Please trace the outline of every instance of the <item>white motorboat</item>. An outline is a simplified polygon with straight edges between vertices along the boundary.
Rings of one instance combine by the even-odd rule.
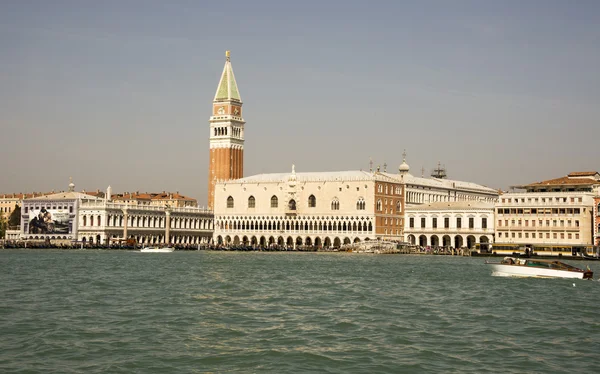
[[[560,278],[592,279],[593,273],[590,269],[584,270],[556,260],[545,260],[526,258],[505,257],[501,262],[485,262],[493,267],[493,271],[492,275],[503,276],[527,277]]]
[[[176,249],[172,247],[145,247],[140,250],[140,252],[149,253],[167,253],[172,252]]]

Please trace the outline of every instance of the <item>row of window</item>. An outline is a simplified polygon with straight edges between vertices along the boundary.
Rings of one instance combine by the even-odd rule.
[[[569,201],[572,203],[578,202],[582,202],[582,197],[545,197],[537,198],[539,197],[531,198],[533,197],[523,198],[516,197],[514,198],[501,198],[501,203],[536,203],[540,202],[545,203],[545,202],[552,203],[552,202],[559,203],[566,203]]]
[[[517,208],[498,208],[496,212],[500,215],[507,214],[527,214],[550,215],[566,214],[573,215],[577,215],[581,213],[581,208],[523,208],[525,209]]]
[[[367,204],[361,196],[356,203],[356,210],[365,210]],[[315,208],[317,204],[317,200],[314,195],[310,195],[307,202],[309,208]],[[279,202],[279,198],[275,195],[271,197],[270,204],[271,208],[278,208]],[[331,202],[331,210],[340,210],[340,203],[338,199],[334,198]],[[248,208],[256,208],[256,199],[253,195],[248,198]],[[296,201],[292,199],[288,201],[288,210],[296,210]],[[234,208],[234,199],[231,195],[227,199],[227,208]],[[378,201],[379,205],[377,206],[381,206],[381,201]],[[387,198],[386,203],[387,205]]]
[[[396,213],[401,213],[402,209],[400,200],[397,200],[395,204]],[[377,211],[383,211],[383,206],[382,201],[383,200],[379,199],[376,204],[376,207]],[[393,213],[394,200],[390,200],[389,202],[392,207],[391,209],[390,207],[390,213]],[[385,211],[386,215],[388,213],[388,209],[387,207],[388,203],[388,199],[384,199],[384,202],[386,206]]]
[[[11,212],[11,208],[9,207],[0,207],[0,213],[7,213]]]
[[[397,195],[402,195],[402,190],[400,186],[395,186],[379,184],[377,186],[377,192],[384,194],[382,193],[388,194],[392,192]]]
[[[166,221],[165,217],[128,217],[127,224],[132,227],[164,228]],[[184,218],[171,218],[171,228],[198,229],[210,229],[210,220],[203,220]],[[89,225],[90,227],[97,226],[101,226],[101,216],[83,216],[82,221],[82,226],[85,227]],[[108,216],[107,221],[107,227],[123,227],[123,216]]]
[[[536,227],[536,221],[538,227],[565,227],[565,220],[541,220],[543,219],[537,220],[520,220],[522,219],[514,220],[510,220],[511,226],[523,227],[521,226],[528,227],[531,223],[531,227]],[[498,226],[502,227],[504,222],[504,226],[509,226],[509,220],[498,220]],[[572,221],[567,219],[566,224],[567,228],[572,226]],[[575,220],[575,227],[579,227],[579,220]],[[545,226],[543,225],[545,221]]]
[[[311,231],[315,230],[322,231],[339,231],[344,232],[348,231],[357,232],[373,232],[373,226],[371,222],[352,222],[338,221],[320,222],[304,221],[306,222],[290,221],[283,222],[279,221],[274,222],[238,221],[219,221],[219,226],[224,230],[239,230],[243,231],[247,230],[252,231],[256,230],[261,231],[279,231],[283,230],[288,231],[292,230],[299,231]]]
[[[448,194],[448,195],[435,194],[416,192],[410,191],[406,193],[406,198],[407,202],[414,203],[429,203],[436,202],[459,201],[484,201],[493,202],[497,201],[495,197],[489,197],[474,195],[459,194],[455,195]]]
[[[450,217],[444,217],[443,228],[450,228]],[[473,229],[475,225],[474,224],[474,217],[468,217],[468,228]],[[415,228],[415,217],[410,217],[409,220],[409,228]],[[457,216],[456,221],[456,228],[462,228],[462,218]],[[487,229],[487,218],[483,217],[485,218],[481,218],[481,226],[483,229]],[[432,219],[432,228],[438,228],[438,220],[435,216]],[[426,218],[422,217],[420,221],[421,225],[420,228],[426,228]]]
[[[397,226],[401,225],[401,219],[399,218],[390,218],[389,221],[389,225],[394,225],[394,219],[395,221],[395,225]],[[387,216],[384,220],[383,225],[388,225],[388,219]]]
[[[532,239],[544,239],[544,235],[544,233],[530,233],[525,232],[525,233],[518,232],[518,233],[513,232],[511,233],[505,233],[499,232],[498,235],[499,238],[523,238],[527,239],[530,238],[530,234]],[[571,233],[567,233],[566,236],[567,239],[574,239],[579,239],[581,234],[577,233],[573,234]],[[560,234],[560,239],[565,239],[565,233],[558,233],[555,232],[551,234],[553,239],[558,239],[559,234]],[[550,239],[550,233],[548,231],[545,235],[545,239]]]
[[[31,210],[49,209],[57,210],[60,210],[67,209],[67,206],[47,205],[40,205],[42,206],[37,206],[33,207],[32,205]],[[24,212],[25,214],[29,213],[29,208],[31,207],[26,206],[24,208]],[[68,208],[69,209],[69,213],[73,213],[73,206],[69,206]]]

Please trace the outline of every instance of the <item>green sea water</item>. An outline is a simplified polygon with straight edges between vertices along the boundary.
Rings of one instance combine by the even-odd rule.
[[[600,365],[600,281],[510,278],[494,277],[482,258],[434,256],[304,253],[224,252],[193,251],[159,254],[119,251],[0,250],[0,373],[585,373],[597,372]],[[600,263],[569,262],[580,267],[590,266],[600,277]]]

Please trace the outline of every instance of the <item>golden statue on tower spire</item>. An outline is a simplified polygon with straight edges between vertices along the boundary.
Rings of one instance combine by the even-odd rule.
[[[230,52],[228,49],[225,54],[226,54],[226,60],[229,61],[230,61]]]

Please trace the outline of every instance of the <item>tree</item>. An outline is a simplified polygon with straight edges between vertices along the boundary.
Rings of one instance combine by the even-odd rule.
[[[20,225],[21,221],[21,207],[16,204],[14,210],[12,211],[10,216],[8,220],[8,226],[11,227],[15,228]]]

